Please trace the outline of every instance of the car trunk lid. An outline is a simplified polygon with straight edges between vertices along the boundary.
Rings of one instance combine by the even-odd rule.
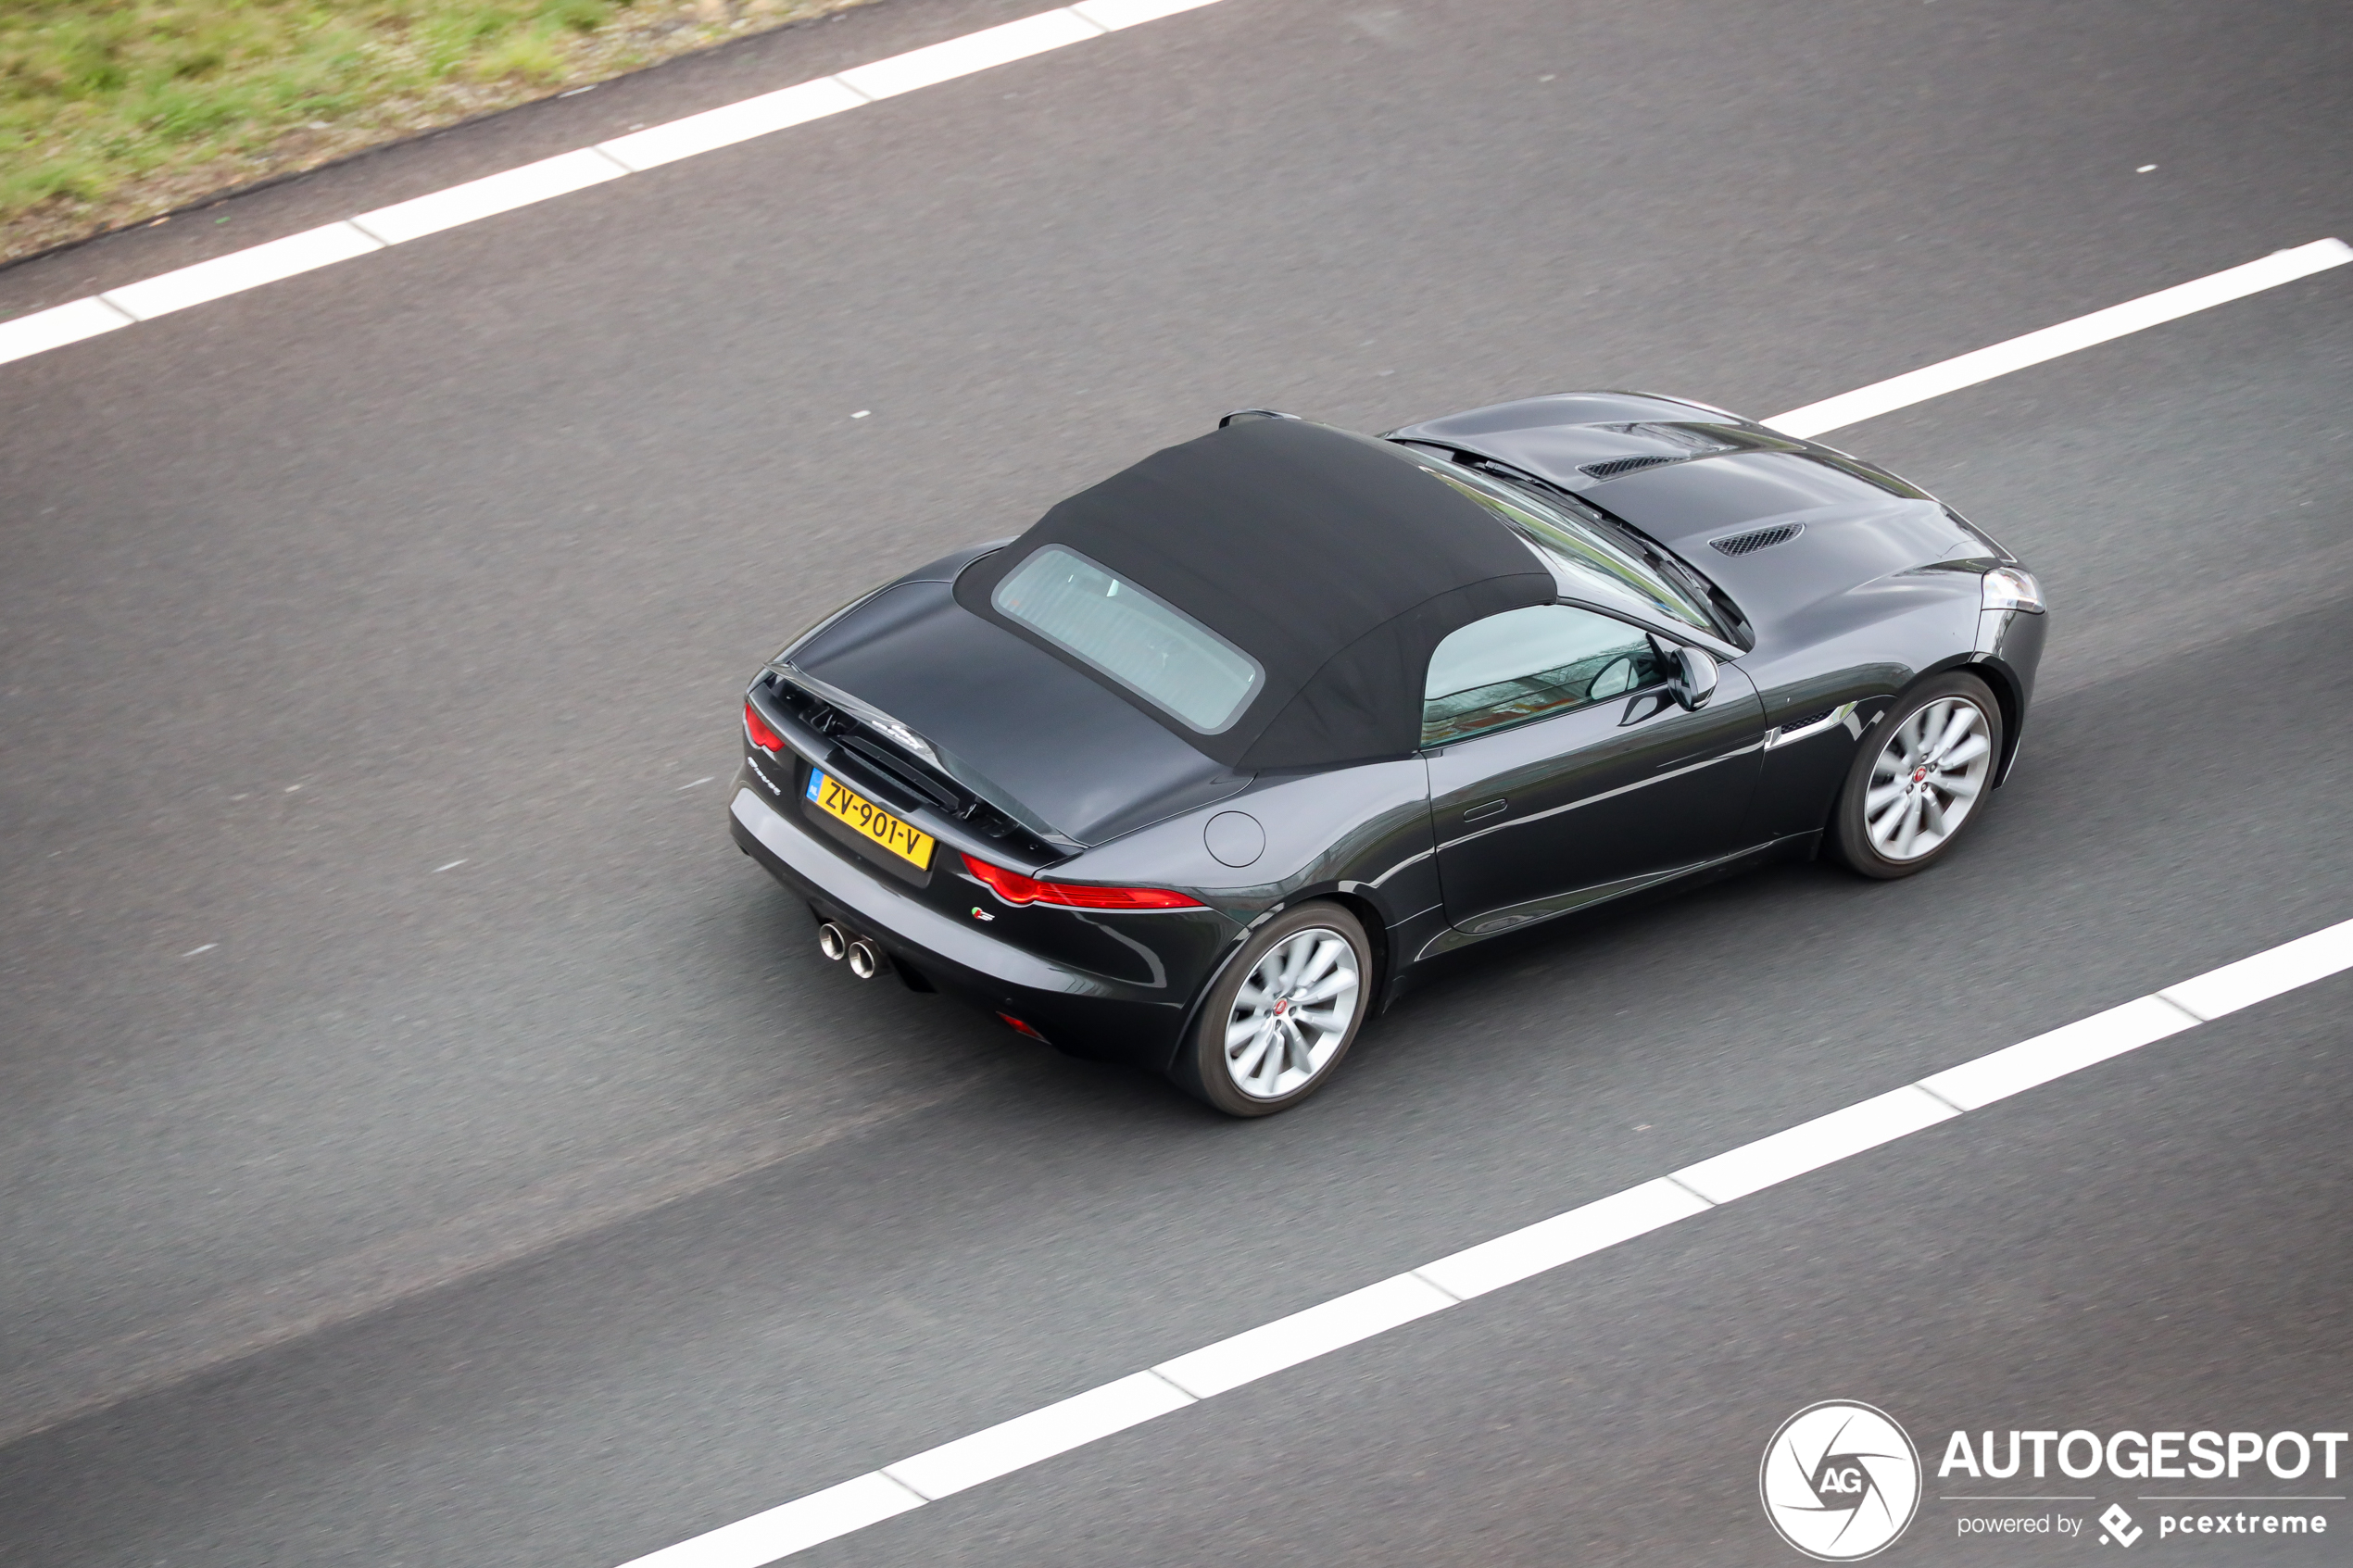
[[[781,673],[817,694],[849,698],[844,706],[868,721],[841,733],[842,744],[864,765],[920,775],[932,770],[1069,850],[1093,845],[1240,790],[1249,781],[1191,747],[1096,682],[957,604],[947,583],[902,581],[793,648]]]

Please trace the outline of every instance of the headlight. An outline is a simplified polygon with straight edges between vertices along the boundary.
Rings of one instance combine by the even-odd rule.
[[[1989,610],[2018,610],[2038,614],[2045,612],[2045,604],[2038,580],[2031,572],[2018,567],[2000,567],[1984,573],[1982,582],[1982,608]]]

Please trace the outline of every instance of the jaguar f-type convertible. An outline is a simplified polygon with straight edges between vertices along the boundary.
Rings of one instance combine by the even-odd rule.
[[[1246,410],[1056,505],[1021,536],[964,548],[878,587],[790,643],[749,685],[730,820],[736,842],[812,910],[825,955],[974,1001],[1014,1029],[1070,1052],[1144,1065],[1239,1117],[1285,1110],[1329,1080],[1361,1026],[1442,954],[1642,889],[1773,858],[1827,853],[1868,878],[1911,875],[1952,852],[2013,765],[2045,632],[2040,585],[2008,551],[1923,490],[1870,463],[1704,405],[1648,395],[1596,392],[1519,400],[1367,437],[1273,411]]]

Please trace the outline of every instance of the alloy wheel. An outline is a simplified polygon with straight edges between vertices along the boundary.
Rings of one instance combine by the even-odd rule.
[[[1291,1094],[1319,1075],[1346,1040],[1359,1003],[1361,980],[1355,948],[1339,931],[1315,926],[1294,934],[1265,952],[1236,995],[1227,1023],[1222,1057],[1233,1085],[1252,1099],[1277,1099]]]
[[[1862,808],[1867,830],[1875,853],[1894,863],[1909,862],[1929,856],[1960,829],[1985,787],[1993,760],[1992,729],[1982,708],[1966,697],[1949,695],[1925,704],[1897,725],[1874,761]]]

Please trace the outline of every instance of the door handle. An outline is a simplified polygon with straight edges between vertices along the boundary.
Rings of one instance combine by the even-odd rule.
[[[1476,822],[1500,813],[1508,809],[1508,800],[1499,799],[1466,809],[1463,814],[1465,822]]]

